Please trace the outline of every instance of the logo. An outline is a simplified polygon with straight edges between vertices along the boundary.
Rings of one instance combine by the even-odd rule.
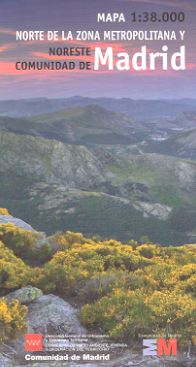
[[[28,352],[38,351],[42,351],[43,347],[42,342],[42,335],[40,334],[26,334],[25,337],[25,351]]]
[[[143,342],[143,356],[176,356],[177,354],[177,339],[165,339],[161,338],[163,339],[144,339]]]

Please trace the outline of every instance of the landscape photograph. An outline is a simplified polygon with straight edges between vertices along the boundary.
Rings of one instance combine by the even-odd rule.
[[[113,238],[123,241],[133,239],[140,241],[145,237],[150,242],[166,245],[177,245],[196,242],[196,126],[196,100],[156,101],[145,101],[125,99],[100,98],[94,99],[77,96],[63,100],[39,99],[0,102],[0,123],[1,151],[0,160],[1,206],[7,208],[17,217],[22,218],[38,230],[51,234],[58,231],[67,230],[81,232],[88,236],[97,235],[104,239]]]
[[[196,100],[195,25],[196,5],[194,0],[107,0],[103,2],[88,0],[28,0],[1,0],[0,5],[0,367],[196,367]],[[176,40],[146,39],[108,41],[104,40],[104,32],[153,32],[176,34]],[[152,69],[142,69],[142,46],[148,55],[168,49],[168,58],[176,55],[176,69],[161,67],[160,59]],[[100,40],[56,39],[17,39],[16,35],[23,31],[25,35],[44,33],[52,35],[61,31],[71,34],[100,34]],[[136,69],[108,68],[104,52],[111,48],[115,61],[119,54],[132,54],[141,59]],[[72,70],[53,70],[25,69],[27,64],[71,62],[83,67]],[[100,70],[93,69],[93,57],[98,47],[103,52]],[[54,46],[71,54],[51,54],[49,47]],[[184,69],[180,52],[183,48],[186,61]],[[83,47],[89,51],[80,55]],[[162,52],[163,67],[166,60]],[[18,64],[25,66],[19,70]]]
[[[195,325],[195,301],[196,183],[196,101],[189,99],[170,101],[166,100],[144,101],[125,99],[101,98],[94,99],[77,96],[66,99],[41,99],[0,101],[0,180],[1,186],[0,233],[1,255],[0,265],[1,297],[1,345],[2,359],[5,366],[12,366],[13,356],[17,366],[24,364],[23,334],[26,329],[44,334],[105,332],[112,341],[127,342],[135,366],[138,362],[141,366],[165,366],[165,358],[144,359],[138,352],[141,348],[140,334],[179,335],[180,356],[172,361],[170,356],[169,366],[193,366],[195,338],[192,333]],[[121,366],[129,366],[130,352],[121,350]],[[106,365],[93,362],[90,366]]]

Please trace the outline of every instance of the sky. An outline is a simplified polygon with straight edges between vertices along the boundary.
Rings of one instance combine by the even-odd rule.
[[[76,95],[95,97],[114,97],[119,98],[126,97],[136,99],[161,99],[195,98],[196,74],[196,0],[78,0],[0,0],[0,100],[13,99],[46,97],[51,98],[64,98]],[[86,71],[16,71],[15,66],[16,61],[66,61],[65,58],[48,57],[48,50],[51,45],[47,42],[34,41],[32,42],[16,41],[16,30],[41,30],[45,31],[52,30],[64,31],[89,30],[97,30],[101,33],[105,30],[135,30],[186,30],[186,35],[184,43],[186,47],[186,63],[187,67],[185,71],[174,72],[170,67],[168,71],[163,71],[158,67],[156,71],[144,71],[137,72],[133,70],[121,72],[117,70],[111,71],[104,69],[97,72],[93,70]],[[92,48],[99,46],[105,50],[107,46],[113,46],[116,53],[124,50],[130,54],[138,51],[144,44],[150,52],[158,52],[163,45],[167,44],[171,53],[179,50],[182,43],[178,41],[167,41],[152,42],[141,41],[98,42],[60,41],[55,43],[56,47],[83,46]],[[134,12],[141,14],[146,11],[150,12],[154,11],[160,14],[164,12],[185,11],[185,21],[181,23],[131,23],[130,14]],[[97,23],[97,12],[114,13],[124,13],[127,23]]]

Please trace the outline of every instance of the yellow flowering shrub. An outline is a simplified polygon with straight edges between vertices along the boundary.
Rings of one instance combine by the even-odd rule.
[[[11,215],[7,209],[5,208],[0,208],[0,215],[2,215],[11,216]]]
[[[1,295],[5,293],[9,290],[11,290],[26,285],[30,279],[30,276],[31,270],[20,258],[15,256],[13,252],[13,251],[8,248],[0,241],[0,293]]]
[[[27,310],[26,306],[21,306],[17,300],[15,300],[9,304],[2,298],[0,298],[0,342],[4,341],[4,340],[16,337],[20,333],[25,331],[27,322],[26,319],[26,314]]]
[[[150,334],[154,333],[164,337],[169,334],[176,333],[181,335],[183,342],[194,341],[192,334],[195,328],[196,292],[196,256],[195,245],[163,247],[150,243],[139,244],[133,241],[124,244],[113,239],[104,241],[99,238],[87,238],[80,233],[64,232],[56,234],[47,238],[46,242],[37,247],[40,234],[20,228],[8,223],[0,226],[0,296],[4,296],[11,290],[19,288],[28,284],[41,288],[45,293],[52,292],[66,298],[74,300],[81,308],[80,314],[83,325],[90,328],[101,329],[117,340],[133,341],[137,340],[139,334]],[[0,298],[0,341],[20,331],[25,325],[25,310],[18,303],[8,304]]]
[[[40,236],[39,232],[24,229],[17,226],[12,223],[5,224],[0,224],[0,239],[8,248],[12,249],[15,255],[21,258],[25,261],[30,264],[36,262],[36,261],[41,263],[48,260],[52,256],[52,252],[49,248],[49,246],[47,242],[43,244],[39,247],[37,245]]]

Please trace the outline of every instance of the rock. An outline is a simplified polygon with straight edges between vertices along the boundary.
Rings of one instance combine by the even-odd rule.
[[[26,229],[27,230],[33,231],[35,230],[31,227],[32,226],[28,224],[22,220],[11,216],[4,215],[0,215],[0,224],[2,224],[13,223],[15,226]]]
[[[35,137],[28,135],[20,135],[0,131],[0,143],[1,147],[0,164],[0,173],[5,175],[8,171],[13,173],[13,177],[18,174],[21,177],[27,177],[32,178],[38,182],[43,181],[50,184],[57,183],[72,187],[91,187],[99,183],[105,182],[105,179],[102,164],[93,153],[87,147],[80,145],[76,145],[64,144],[58,141],[39,137]]]
[[[17,299],[23,304],[28,304],[32,302],[37,299],[43,295],[43,292],[39,289],[35,287],[30,286],[26,286],[28,287],[25,287],[10,293],[4,297],[9,301],[13,301],[11,300]]]
[[[178,179],[180,188],[185,188],[188,190],[194,190],[195,187],[194,184],[196,177],[195,171],[194,168],[195,168],[193,164],[182,161],[181,160],[178,164],[178,165],[175,170],[175,174]]]
[[[149,203],[145,202],[137,201],[133,206],[138,210],[142,212],[144,217],[146,217],[153,216],[158,218],[158,219],[166,221],[169,217],[172,211],[172,208],[168,206],[158,203]]]
[[[78,335],[87,333],[83,327],[82,327],[77,317],[77,310],[73,308],[70,304],[66,302],[61,298],[51,294],[42,296],[37,299],[29,305],[27,319],[28,317],[28,332],[32,332],[46,334],[56,334],[60,333],[73,334],[78,334]]]
[[[82,327],[77,317],[77,310],[61,298],[51,294],[42,296],[36,299],[28,305],[28,311],[27,315],[28,325],[27,333],[36,333],[57,335],[58,334],[63,334],[86,335],[86,329]],[[24,357],[25,353],[24,346],[24,336],[21,336],[17,339],[8,341],[5,345],[0,345],[0,367],[20,367],[24,365],[25,361]],[[43,363],[35,362],[32,361],[30,364],[26,363],[26,366],[43,366]],[[47,366],[56,366],[55,362],[51,363],[51,365],[48,361]],[[58,366],[65,365],[58,362]],[[35,290],[41,292],[39,289],[33,288]],[[14,351],[15,352],[10,354],[10,351]],[[31,287],[25,287],[24,289]],[[3,358],[5,354],[6,358]],[[11,358],[11,364],[9,363]]]
[[[5,356],[1,353],[0,354],[0,366],[3,367],[13,367],[13,361],[7,357]]]

